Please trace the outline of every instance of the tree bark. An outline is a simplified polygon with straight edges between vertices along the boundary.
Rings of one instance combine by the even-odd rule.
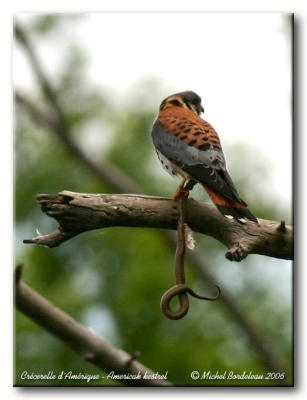
[[[125,173],[114,165],[108,164],[102,159],[96,164],[87,153],[74,142],[75,132],[66,121],[65,109],[61,105],[52,83],[45,72],[44,67],[37,56],[34,45],[30,41],[29,35],[22,25],[18,22],[16,36],[22,46],[43,94],[46,102],[45,107],[49,112],[44,112],[30,98],[17,93],[15,98],[18,102],[38,124],[57,136],[61,145],[80,162],[82,166],[90,171],[103,182],[108,184],[114,192],[127,193],[142,193],[142,189]],[[220,297],[221,302],[234,318],[238,325],[247,336],[249,342],[256,350],[265,368],[269,371],[284,371],[285,367],[274,342],[268,341],[262,327],[253,322],[252,314],[244,310],[241,300],[237,299],[227,287],[227,285],[223,285],[223,290]],[[214,286],[218,280],[214,273],[214,269],[209,266],[204,253],[196,250],[187,253],[187,258],[191,266],[199,276],[201,281]],[[67,232],[57,232],[44,237],[46,241],[55,246],[75,235]],[[162,230],[161,235],[173,249],[176,243],[174,231]],[[39,238],[35,238],[39,244]],[[231,251],[229,254],[231,259]]]
[[[15,302],[16,308],[22,312],[43,328],[63,341],[76,352],[86,361],[90,362],[107,372],[113,371],[118,376],[118,380],[128,385],[139,386],[171,386],[172,384],[166,379],[160,379],[157,375],[154,377],[155,372],[146,367],[138,361],[134,359],[134,356],[129,354],[124,351],[113,346],[95,332],[89,328],[84,327],[63,311],[56,307],[46,299],[17,278],[15,289]],[[137,376],[140,372],[140,379],[125,379],[124,375],[132,377],[131,375]],[[103,385],[104,380],[99,380],[99,384]],[[17,267],[17,275],[21,274]],[[163,375],[161,371],[160,375]]]
[[[154,228],[175,230],[177,226],[178,214],[176,203],[170,199],[159,197],[129,194],[91,194],[62,191],[55,195],[47,194],[41,194],[37,196],[43,212],[57,220],[59,224],[59,231],[45,235],[40,235],[32,239],[25,239],[24,243],[40,244],[50,247],[55,247],[77,235],[86,231],[116,226]],[[259,219],[259,225],[253,222],[248,221],[244,224],[227,219],[220,214],[213,204],[200,203],[190,198],[187,203],[187,223],[192,230],[213,237],[225,245],[228,249],[226,256],[229,260],[240,261],[249,254],[258,254],[288,260],[293,259],[293,231],[291,226],[286,226],[283,221],[279,222]]]

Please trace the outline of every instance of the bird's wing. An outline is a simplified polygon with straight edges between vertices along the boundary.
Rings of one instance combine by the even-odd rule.
[[[166,130],[158,119],[153,125],[152,134],[153,141],[156,149],[172,162],[194,179],[212,190],[218,194],[230,200],[246,206],[247,205],[240,197],[229,175],[226,170],[226,165],[223,153],[221,147],[215,146],[207,139],[204,145],[196,146],[195,134],[191,133],[190,136],[187,129],[183,130],[170,132],[170,129]]]

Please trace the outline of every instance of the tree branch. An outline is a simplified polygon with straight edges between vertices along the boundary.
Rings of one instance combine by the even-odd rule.
[[[90,194],[62,191],[56,195],[42,194],[37,196],[43,212],[57,220],[59,224],[59,231],[48,235],[40,235],[32,239],[24,240],[24,243],[30,243],[44,245],[50,247],[55,247],[77,235],[86,231],[116,226],[139,227],[167,229],[176,229],[178,218],[178,210],[175,202],[166,198],[140,195],[124,194],[119,195],[109,194]],[[192,230],[213,237],[229,248],[225,256],[230,260],[240,261],[249,254],[258,254],[288,260],[293,258],[293,240],[292,227],[286,226],[283,221],[280,223],[267,220],[259,220],[259,226],[252,222],[241,224],[234,221],[230,221],[222,216],[213,205],[206,203],[201,204],[189,198],[187,208],[187,223]]]
[[[84,360],[92,363],[107,372],[114,371],[116,375],[130,374],[136,375],[140,372],[142,379],[129,380],[125,379],[117,379],[126,384],[132,383],[138,386],[173,386],[167,379],[144,379],[145,373],[148,377],[154,375],[155,373],[135,359],[133,355],[131,355],[120,349],[116,348],[91,329],[84,327],[67,314],[55,306],[50,302],[17,278],[15,288],[15,302],[16,308],[33,320],[33,321],[64,342],[83,358]]]
[[[110,181],[113,189],[120,192],[124,190],[128,192],[131,191],[137,193],[141,192],[140,188],[135,184],[133,180],[117,168],[101,160],[100,161],[99,165],[92,160],[76,143],[72,138],[70,130],[65,126],[61,125],[60,121],[39,109],[34,103],[17,91],[15,91],[15,101],[23,107],[35,121],[48,127],[58,138],[71,154],[77,158],[82,164],[98,178],[105,181],[110,184]]]
[[[84,166],[93,172],[97,176],[113,188],[112,190],[124,193],[142,193],[142,190],[131,179],[128,175],[114,166],[106,163],[101,160],[99,165],[91,160],[82,149],[78,147],[72,139],[73,135],[69,126],[61,121],[61,118],[51,118],[43,113],[28,99],[20,95],[16,100],[22,105],[35,120],[55,133],[68,151],[75,155]],[[246,313],[241,304],[223,284],[223,290],[220,297],[221,302],[232,315],[242,330],[247,336],[259,355],[266,369],[270,371],[285,371],[284,362],[278,353],[275,343],[268,340],[262,331],[253,321],[250,314]],[[56,110],[60,108],[63,116],[65,113],[59,105],[59,102],[51,83],[48,79],[27,37],[27,33],[19,23],[18,26],[17,38],[22,45],[35,72],[34,62],[39,65],[40,71],[36,71],[36,76],[41,87],[43,89],[45,82],[48,82],[48,90],[52,92],[52,100],[45,90],[45,99],[54,110],[56,116]],[[205,259],[204,254],[196,250],[187,254],[191,266],[195,271],[203,282],[213,285],[217,284],[217,279],[213,271],[209,267]],[[176,238],[172,231],[162,230],[161,234],[172,247],[176,245]],[[59,238],[59,233],[54,234]]]

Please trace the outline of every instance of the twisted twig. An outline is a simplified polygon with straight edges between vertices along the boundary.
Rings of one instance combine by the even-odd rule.
[[[175,275],[176,281],[175,285],[166,291],[161,298],[161,309],[168,318],[173,319],[180,319],[184,317],[188,311],[189,307],[189,302],[187,293],[199,299],[211,301],[215,300],[219,297],[220,291],[219,287],[217,285],[218,292],[216,296],[211,298],[209,297],[197,295],[191,288],[189,288],[185,282],[184,260],[186,244],[185,240],[186,220],[186,208],[189,191],[195,184],[195,181],[189,181],[182,193],[178,198],[178,215],[179,213],[177,232],[177,245],[175,257]],[[171,310],[170,303],[175,296],[179,296],[179,309],[176,311]]]
[[[245,227],[233,228],[230,232],[224,220],[213,205],[200,205],[189,200],[189,225],[196,231],[211,235],[228,247],[231,246],[229,253],[229,260],[237,259],[236,247],[231,245],[234,241],[237,243],[243,241],[247,246],[249,253],[262,254],[267,256],[288,259],[293,259],[292,228],[287,225],[283,233],[276,230],[277,222],[262,220],[262,230],[258,233],[258,228],[251,223]],[[161,203],[156,197],[151,206],[147,207],[148,201],[142,195],[127,208],[121,200],[133,198],[124,195],[119,197],[112,195],[112,200],[105,216],[111,215],[110,208],[115,211],[116,206],[122,215],[114,213],[115,220],[112,225],[106,223],[105,218],[94,227],[98,214],[96,210],[92,210],[83,205],[83,208],[67,205],[67,209],[62,210],[64,218],[68,210],[73,213],[77,213],[75,221],[79,221],[73,236],[83,231],[111,226],[138,226],[148,226],[165,229],[174,229],[172,201],[164,199]],[[37,122],[43,126],[48,127],[56,134],[66,149],[76,156],[83,166],[87,167],[97,176],[109,185],[116,191],[123,193],[140,193],[141,191],[131,179],[121,171],[112,165],[103,164],[101,159],[99,165],[93,162],[81,148],[77,148],[75,143],[72,139],[73,135],[69,126],[59,120],[54,122],[33,103],[29,99],[19,94],[16,98],[33,118]],[[241,304],[224,285],[221,301],[247,335],[253,345],[262,358],[267,370],[284,370],[283,361],[274,347],[274,343],[269,342],[263,333],[252,320],[251,315],[246,312]],[[35,50],[27,38],[26,30],[18,24],[19,34],[16,38],[23,47],[42,89],[47,80],[50,89],[52,85],[48,80],[41,64],[38,72],[33,63],[39,64]],[[198,274],[201,279],[215,284],[216,279],[214,273],[208,266],[200,252],[194,251],[188,254],[191,266]],[[26,242],[46,245],[50,247],[58,246],[70,238],[61,232],[57,232],[53,234],[40,236]],[[175,238],[171,231],[161,231],[171,245],[175,243]],[[46,101],[52,107],[55,101],[57,110],[58,100],[54,95],[52,101],[44,89]],[[136,212],[142,199],[146,202],[142,206],[141,213]],[[87,213],[91,223],[87,225],[87,218],[82,217]],[[203,227],[208,228],[210,232],[202,232]],[[158,220],[154,222],[150,215],[154,215]],[[255,243],[255,237],[258,244],[253,245],[249,242]],[[144,209],[153,213],[144,213]],[[56,206],[51,201],[49,206]],[[61,226],[63,223],[58,219]]]

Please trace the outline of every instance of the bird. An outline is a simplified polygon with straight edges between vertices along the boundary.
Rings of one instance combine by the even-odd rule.
[[[172,199],[177,200],[180,195],[188,193],[184,186],[186,181],[193,184],[201,184],[221,214],[229,219],[244,223],[248,220],[258,223],[257,219],[248,208],[247,204],[240,196],[226,168],[226,163],[219,137],[213,126],[199,116],[205,111],[201,103],[201,97],[193,91],[184,91],[169,96],[161,102],[158,115],[152,127],[152,138],[158,158],[166,171],[173,176],[181,175],[183,180]]]

